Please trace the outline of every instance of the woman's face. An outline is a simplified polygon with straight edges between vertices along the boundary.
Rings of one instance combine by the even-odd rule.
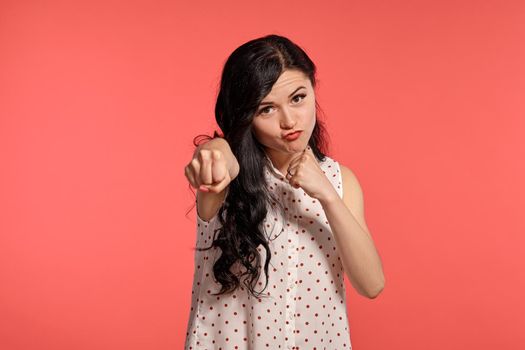
[[[285,70],[272,87],[271,91],[263,100],[256,111],[252,123],[253,131],[257,140],[265,147],[267,153],[272,156],[292,155],[303,151],[307,146],[315,125],[316,119],[315,97],[314,90],[309,79],[303,72],[296,70]],[[301,131],[298,137],[292,140],[284,138],[287,133]]]

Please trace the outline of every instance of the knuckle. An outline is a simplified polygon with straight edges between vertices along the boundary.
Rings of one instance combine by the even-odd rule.
[[[200,158],[204,160],[205,159],[209,159],[210,155],[211,155],[211,151],[210,150],[202,149],[200,150],[199,150],[198,154]]]

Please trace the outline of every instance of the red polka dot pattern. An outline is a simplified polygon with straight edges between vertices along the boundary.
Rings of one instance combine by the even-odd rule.
[[[220,254],[219,247],[202,252],[195,251],[193,285],[191,297],[191,308],[187,327],[185,350],[206,349],[290,349],[331,350],[352,349],[347,311],[343,268],[331,230],[322,207],[317,200],[307,195],[301,188],[297,189],[291,186],[280,171],[271,164],[271,169],[264,169],[269,188],[279,199],[285,210],[281,209],[273,202],[261,227],[268,238],[272,256],[269,267],[269,283],[264,292],[270,298],[258,298],[248,295],[246,288],[241,287],[232,294],[217,296],[210,295],[220,290],[220,286],[213,278],[212,266]],[[207,222],[197,216],[197,246],[210,246],[214,230],[219,226],[218,214]],[[327,156],[325,161],[318,163],[342,199],[343,193],[339,163]],[[261,292],[266,282],[266,276],[262,270],[256,290]],[[267,254],[261,244],[258,248],[263,265]]]

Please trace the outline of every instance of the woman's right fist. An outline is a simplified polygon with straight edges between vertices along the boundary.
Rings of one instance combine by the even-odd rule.
[[[185,176],[194,188],[206,192],[220,193],[227,187],[231,181],[230,175],[227,166],[226,160],[222,151],[217,149],[197,149],[192,159],[185,168]]]

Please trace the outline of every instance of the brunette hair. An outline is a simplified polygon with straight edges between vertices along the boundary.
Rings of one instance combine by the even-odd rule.
[[[241,283],[240,278],[244,277],[242,282],[252,296],[260,297],[268,284],[268,268],[271,256],[267,238],[261,230],[261,224],[266,217],[269,203],[280,203],[269,190],[264,175],[265,168],[270,166],[263,147],[254,136],[252,129],[252,121],[261,101],[269,94],[274,84],[285,70],[297,70],[303,72],[309,79],[314,89],[316,85],[316,66],[303,49],[287,38],[276,34],[271,34],[247,42],[235,49],[228,58],[223,68],[215,109],[215,118],[223,134],[215,131],[213,137],[201,135],[194,138],[194,145],[198,146],[196,139],[202,136],[208,139],[222,137],[227,141],[240,166],[239,174],[229,185],[228,192],[223,204],[217,213],[220,227],[215,230],[213,240],[209,247],[195,249],[202,251],[216,247],[221,249],[221,256],[214,262],[213,269],[214,278],[222,287],[214,296],[235,291]],[[308,144],[319,161],[324,161],[327,150],[326,133],[324,125],[319,121],[319,115],[322,111],[316,99],[316,123]],[[261,258],[257,249],[261,244],[266,251],[266,260],[263,264],[267,282],[262,291],[258,292],[254,288],[260,276]],[[233,273],[230,269],[236,262],[245,270],[239,275]]]

